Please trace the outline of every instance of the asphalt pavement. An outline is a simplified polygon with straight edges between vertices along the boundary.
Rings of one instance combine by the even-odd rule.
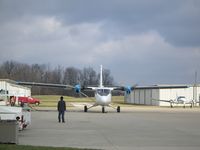
[[[158,149],[163,150],[173,149],[180,150],[200,150],[200,108],[190,109],[177,108],[173,109],[169,108],[151,107],[129,107],[125,108],[122,108],[122,112],[118,113],[111,109],[107,109],[108,113],[101,113],[101,108],[97,108],[85,113],[79,109],[76,111],[67,111],[65,117],[66,123],[58,123],[56,110],[52,110],[32,111],[32,125],[19,133],[19,145],[51,146],[58,147],[75,147],[82,148],[105,149],[111,150],[134,149],[145,150],[143,149],[154,150]]]

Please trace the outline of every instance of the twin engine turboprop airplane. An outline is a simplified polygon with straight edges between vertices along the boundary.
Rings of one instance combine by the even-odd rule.
[[[193,100],[189,100],[185,98],[187,97],[183,96],[177,96],[177,98],[176,99],[166,100],[162,100],[158,99],[160,100],[154,99],[152,100],[155,100],[165,102],[171,103],[170,104],[171,108],[175,107],[174,106],[174,104],[183,104],[184,109],[186,106],[186,104],[190,104],[191,109],[192,108],[196,102]]]
[[[82,89],[81,85],[78,84],[74,86],[69,85],[57,84],[44,83],[26,82],[17,82],[17,84],[24,85],[38,86],[55,87],[62,88],[66,88],[75,89],[73,90],[77,93],[80,93],[85,96],[88,97],[87,95],[82,92],[82,90],[86,89],[90,89],[94,91],[95,91],[95,102],[92,106],[88,107],[86,104],[84,107],[84,112],[87,112],[90,108],[98,106],[102,106],[102,113],[106,112],[105,111],[105,106],[110,107],[114,109],[116,109],[117,112],[120,112],[120,106],[115,107],[112,105],[111,104],[112,95],[111,92],[113,90],[118,90],[125,91],[127,95],[131,93],[132,90],[134,90],[135,86],[130,86],[126,87],[122,86],[114,87],[104,87],[103,84],[103,78],[102,74],[103,70],[102,71],[102,66],[101,64],[100,71],[100,77],[99,86],[97,87],[83,87]]]

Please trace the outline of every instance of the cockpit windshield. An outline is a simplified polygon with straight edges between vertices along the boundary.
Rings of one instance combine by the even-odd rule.
[[[184,96],[179,96],[178,99],[184,99],[186,97]]]
[[[109,95],[109,94],[111,90],[109,89],[97,89],[96,93],[97,92],[100,96],[105,96]]]

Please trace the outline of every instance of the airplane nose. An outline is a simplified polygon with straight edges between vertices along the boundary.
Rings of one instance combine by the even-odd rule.
[[[107,97],[102,97],[102,99],[101,100],[104,105],[106,105],[110,103],[112,101],[108,98],[110,97],[105,96]]]
[[[103,97],[101,98],[102,102],[106,102],[107,101],[107,97]]]

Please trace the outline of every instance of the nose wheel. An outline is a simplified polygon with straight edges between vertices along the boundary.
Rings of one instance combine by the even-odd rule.
[[[102,113],[105,113],[105,108],[106,107],[102,106]]]

